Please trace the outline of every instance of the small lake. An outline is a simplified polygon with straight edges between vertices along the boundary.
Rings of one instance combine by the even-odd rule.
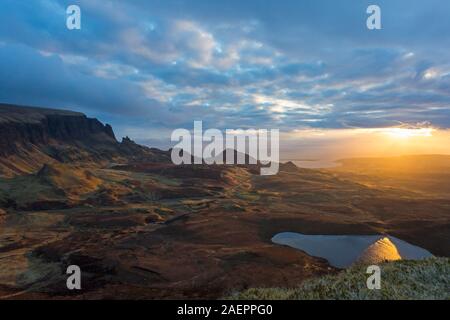
[[[324,258],[333,266],[340,268],[345,268],[349,266],[358,259],[364,250],[380,239],[387,237],[396,247],[398,252],[403,259],[408,259],[417,260],[427,258],[433,256],[430,252],[420,247],[407,243],[407,242],[392,236],[378,235],[307,235],[299,233],[284,232],[276,234],[272,239],[272,242],[281,245],[286,245],[303,251],[312,256]]]

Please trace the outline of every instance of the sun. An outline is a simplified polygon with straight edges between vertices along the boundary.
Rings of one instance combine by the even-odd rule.
[[[432,137],[433,135],[433,131],[435,131],[435,129],[427,127],[428,128],[403,128],[400,127],[396,128],[390,128],[384,129],[385,133],[392,138],[401,139],[407,139],[415,137]]]

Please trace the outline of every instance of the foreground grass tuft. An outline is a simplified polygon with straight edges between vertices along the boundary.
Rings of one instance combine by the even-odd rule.
[[[380,264],[381,270],[381,290],[368,290],[366,284],[368,274],[366,274],[366,266],[357,265],[343,271],[339,274],[306,281],[299,288],[254,288],[232,295],[229,299],[250,300],[301,300],[334,299],[350,300],[383,299],[403,300],[408,299],[450,299],[450,258],[432,258],[420,261],[404,260]]]

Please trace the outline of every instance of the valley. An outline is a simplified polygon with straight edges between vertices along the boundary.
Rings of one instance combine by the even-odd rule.
[[[9,128],[10,139],[0,161],[0,299],[180,299],[218,298],[253,287],[291,287],[323,275],[333,275],[339,271],[324,259],[313,257],[302,251],[272,243],[271,238],[279,232],[297,232],[305,234],[362,234],[366,235],[389,234],[426,249],[436,256],[450,256],[450,197],[441,186],[447,186],[446,165],[450,163],[450,157],[444,157],[426,169],[434,168],[432,176],[415,188],[410,187],[410,180],[393,184],[391,180],[400,181],[387,169],[382,172],[369,171],[365,176],[353,168],[346,170],[346,166],[324,170],[299,168],[290,162],[281,164],[279,174],[272,176],[260,176],[257,165],[175,165],[170,163],[170,152],[137,145],[127,137],[118,143],[109,127],[79,114],[35,109],[16,109],[25,114],[17,118],[8,106],[0,106],[3,121],[0,128]],[[66,287],[66,267],[73,264],[80,266],[82,273],[82,291],[69,291]]]

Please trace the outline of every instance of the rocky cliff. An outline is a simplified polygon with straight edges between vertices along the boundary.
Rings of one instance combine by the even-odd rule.
[[[112,128],[109,124],[104,125],[97,119],[89,118],[82,113],[60,110],[0,104],[0,174],[9,176],[24,173],[37,172],[45,163],[60,162],[66,163],[81,162],[91,162],[95,163],[110,162],[125,162],[139,158],[145,158],[148,162],[155,158],[160,161],[166,158],[166,154],[162,151],[137,145],[129,139],[124,139],[120,144],[116,139]]]
[[[88,118],[83,114],[74,112],[57,110],[15,106],[11,105],[0,104],[0,155],[3,156],[13,155],[20,151],[20,147],[29,147],[32,145],[47,145],[53,142],[72,143],[76,141],[81,141],[91,144],[99,143],[103,144],[107,143],[114,144],[116,141],[112,128],[109,124],[104,125],[96,119]]]

